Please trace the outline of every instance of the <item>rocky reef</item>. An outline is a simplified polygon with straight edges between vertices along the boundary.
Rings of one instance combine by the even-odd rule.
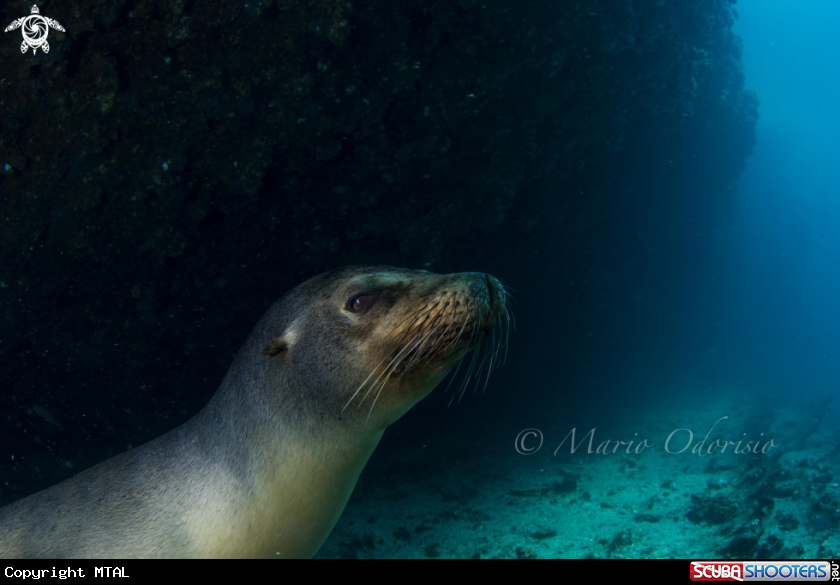
[[[657,239],[690,221],[707,227],[725,208],[754,141],[757,100],[743,88],[739,41],[731,29],[736,16],[731,0],[584,0],[569,2],[490,0],[72,0],[40,4],[41,12],[61,23],[67,32],[50,31],[50,52],[20,54],[18,31],[0,36],[0,377],[3,388],[0,464],[5,471],[4,501],[49,484],[85,464],[141,442],[183,420],[208,399],[238,346],[263,310],[285,290],[321,270],[348,263],[386,263],[443,270],[481,267],[482,257],[527,255],[522,244],[543,234],[569,251],[568,271],[582,282],[597,280],[598,266],[633,263],[657,248]],[[30,4],[17,0],[0,7],[4,23],[29,14]],[[579,312],[597,309],[589,289],[579,290]],[[66,466],[51,471],[31,465],[47,454]],[[602,242],[625,235],[627,243],[618,254]]]

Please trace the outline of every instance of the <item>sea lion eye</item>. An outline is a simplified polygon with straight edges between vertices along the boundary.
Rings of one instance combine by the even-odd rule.
[[[351,298],[348,302],[347,307],[348,311],[359,313],[363,311],[371,304],[375,297],[375,295],[371,293],[365,293]]]

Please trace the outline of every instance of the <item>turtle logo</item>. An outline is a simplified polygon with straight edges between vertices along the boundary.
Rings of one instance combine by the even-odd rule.
[[[48,31],[48,27],[65,33],[65,30],[57,21],[40,15],[37,5],[33,5],[31,11],[31,15],[15,20],[6,28],[4,32],[8,32],[22,27],[23,42],[21,46],[21,52],[25,53],[28,48],[32,48],[34,55],[39,47],[45,53],[49,53],[49,45],[47,41]]]

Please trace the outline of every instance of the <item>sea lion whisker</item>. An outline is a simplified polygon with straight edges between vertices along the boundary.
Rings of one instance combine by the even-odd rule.
[[[450,334],[454,327],[457,327],[457,323],[454,315],[445,315],[445,325],[430,349],[431,352],[436,352],[442,355],[447,355],[452,352],[452,351],[455,346],[449,338]]]
[[[467,387],[471,379],[474,368],[477,361],[479,350],[478,346],[472,353],[473,354],[470,363],[468,371],[466,376],[464,382],[461,387],[460,392],[458,399],[458,403],[459,405],[465,393]]]
[[[433,349],[426,344],[432,335],[440,326],[443,316],[435,315],[429,319],[429,315],[436,305],[432,305],[424,308],[427,314],[421,315],[422,311],[417,311],[407,319],[403,319],[402,323],[413,318],[417,323],[408,329],[397,345],[401,345],[408,336],[421,328],[421,325],[428,325],[432,323],[439,323],[435,327],[415,343],[416,338],[422,331],[415,333],[411,340],[406,343],[401,351],[393,357],[392,361],[374,381],[360,403],[360,406],[382,378],[383,383],[390,375],[404,360],[406,356],[414,350],[414,354],[405,367],[409,370]],[[399,330],[399,326],[394,329]],[[388,345],[393,347],[393,343]],[[381,388],[377,393],[381,392]]]
[[[441,320],[445,320],[449,316],[449,320],[446,324],[443,330],[438,337],[436,341],[431,348],[430,351],[434,351],[437,347],[443,343],[446,343],[445,340],[448,332],[452,325],[455,321],[448,313],[441,314]],[[447,346],[447,354],[451,347],[452,346]]]
[[[497,339],[498,339],[496,348],[497,354],[497,358],[495,363],[497,370],[506,361],[507,351],[507,327],[504,319],[501,319],[499,324],[497,327],[499,331]],[[504,309],[503,311],[503,317],[504,315]]]
[[[444,328],[436,338],[427,351],[427,353],[432,354],[437,353],[441,355],[446,355],[451,351],[451,347],[445,340],[447,332],[451,326],[452,321],[444,323]],[[441,315],[439,322],[445,322],[445,315]]]
[[[482,351],[482,358],[480,363],[477,369],[476,379],[476,383],[474,387],[473,394],[476,394],[479,383],[480,385],[482,374],[481,376],[481,371],[484,367],[484,366],[488,361],[488,349],[483,345],[479,347]]]
[[[425,356],[427,348],[426,344],[431,336],[441,325],[437,325],[431,330],[418,342],[416,351],[407,365],[407,368],[411,368],[417,363],[419,363],[420,359]]]
[[[424,311],[428,312],[430,310],[428,306],[424,306],[407,317],[402,320],[392,331],[389,337],[399,331],[403,331],[403,336],[397,341],[389,341],[388,343],[384,344],[380,351],[386,350],[391,351],[395,348],[403,344],[403,342],[419,328],[414,326],[407,327],[403,330],[402,328],[405,323],[413,319],[414,319]]]
[[[458,361],[454,371],[451,375],[449,382],[445,388],[444,393],[448,392],[449,389],[457,376],[461,366],[464,360],[464,357],[458,360]]]
[[[361,405],[381,378],[383,373],[387,371],[389,367],[393,364],[395,360],[399,358],[401,353],[405,352],[408,348],[408,345],[420,334],[418,333],[401,350],[394,355],[386,355],[377,365],[354,394],[342,410],[342,413],[346,408],[364,387],[370,378],[378,371],[380,366],[387,360],[390,358],[390,362],[379,375],[374,380],[371,385],[371,388],[365,394],[359,404],[359,408]],[[393,352],[400,345],[389,344],[390,351]]]
[[[487,373],[485,379],[484,387],[483,388],[482,393],[486,393],[486,389],[489,379],[494,368],[493,366],[497,353],[495,349],[491,349],[490,360],[488,366]]]
[[[392,372],[402,361],[400,357],[395,356],[371,384],[360,401],[357,408],[361,408],[362,405],[371,394],[379,394],[386,384]],[[370,414],[369,412],[368,417],[369,419]]]
[[[414,338],[422,332],[415,328],[410,328],[404,332],[401,338],[388,341],[387,346],[388,353],[385,359],[388,359],[388,356],[394,357],[406,344],[411,342]]]
[[[380,374],[373,382],[368,390],[363,397],[358,406],[361,407],[361,405],[367,398],[373,389],[378,385],[380,380],[382,380],[382,387],[386,383],[388,378],[394,369],[401,363],[405,356],[411,349],[411,344],[419,333],[406,344],[396,355],[392,357],[391,362],[383,370]]]
[[[465,317],[462,325],[458,333],[453,341],[453,347],[455,347],[459,341],[466,327],[471,321],[471,315],[468,313]]]
[[[370,408],[365,422],[365,426],[367,426],[371,416],[376,403],[379,397],[387,382],[387,376],[381,384],[380,384],[373,401]],[[396,368],[398,364],[394,366]]]
[[[496,329],[495,327],[491,333],[491,347],[492,351],[491,358],[490,367],[492,370],[494,362],[498,368],[498,357],[500,349],[501,335],[499,335],[497,340]]]
[[[373,374],[378,370],[380,365],[388,359],[388,356],[385,356],[377,365],[359,387],[353,394],[345,405],[341,411],[343,413],[349,405],[358,394],[364,387]]]
[[[402,363],[404,356],[400,360],[398,354],[394,359],[389,369],[386,369],[387,373],[379,386],[371,406],[365,422],[365,426],[368,423],[374,407],[391,374]],[[369,392],[362,401],[362,402],[366,399]]]
[[[502,348],[505,342],[504,337],[504,325],[500,328],[493,328],[493,335],[494,349],[496,356],[496,368],[499,368],[499,363],[503,360],[499,359],[502,354]],[[496,335],[496,329],[499,329],[499,333],[500,334]]]
[[[452,306],[447,316],[449,319],[449,323],[443,334],[445,336],[450,336],[454,330],[463,328],[469,320],[469,313],[463,319],[463,323],[461,322],[462,312],[457,309],[456,307]],[[457,342],[457,333],[450,341],[453,347]]]
[[[513,294],[511,293],[516,292],[515,289],[505,285],[502,286],[502,290],[504,293],[506,298],[510,298],[513,302],[517,302]]]
[[[421,317],[426,316],[433,310],[429,303],[424,303],[421,307],[405,316],[393,329],[392,334],[403,329],[406,323],[413,320],[418,321]],[[410,333],[417,327],[411,326],[404,329]]]
[[[448,406],[449,408],[457,396],[458,398],[458,403],[460,403],[461,396],[463,395],[463,390],[465,385],[468,381],[473,367],[475,362],[475,349],[471,353],[470,363],[467,370],[464,375],[464,381],[460,385],[459,389],[451,396]],[[467,356],[466,355],[459,361],[461,362],[465,361]],[[460,362],[458,367],[460,368]]]
[[[480,346],[474,349],[471,353],[470,363],[463,382],[459,390],[458,402],[459,404],[463,397],[467,387],[473,376],[479,356],[480,350]]]
[[[473,331],[471,337],[470,342],[472,345],[473,338],[476,334],[480,334],[481,330],[482,330],[483,320],[483,316],[481,312],[482,311],[477,311],[478,315],[478,325]]]
[[[472,371],[474,367],[476,359],[476,354],[477,348],[471,352],[469,364],[463,380],[458,391],[454,393],[450,401],[450,405],[457,395],[458,399],[458,403],[460,403],[465,388],[468,383],[471,376]]]
[[[428,338],[429,332],[425,333],[421,332],[417,334],[423,336],[416,341],[404,358],[405,364],[405,369],[408,370],[412,368],[417,361],[425,340]],[[410,357],[406,357],[410,354]]]

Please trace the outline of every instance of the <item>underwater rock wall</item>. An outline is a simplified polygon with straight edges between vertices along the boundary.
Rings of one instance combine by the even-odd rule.
[[[205,401],[260,313],[284,290],[323,270],[348,263],[386,263],[443,270],[477,267],[475,250],[485,238],[517,254],[526,234],[557,234],[571,251],[610,257],[598,244],[611,233],[648,229],[647,249],[663,216],[713,218],[724,205],[752,147],[757,103],[743,88],[739,42],[730,29],[735,18],[731,0],[584,0],[569,2],[490,0],[389,0],[358,2],[330,0],[79,0],[43,3],[41,13],[58,20],[68,33],[50,32],[50,52],[20,55],[18,32],[0,36],[0,360],[3,424],[0,443],[15,446],[16,461],[0,453],[6,467],[46,447],[62,460],[95,459],[142,441],[182,420]],[[28,3],[14,0],[0,9],[6,23],[29,13]],[[64,429],[33,413],[33,405],[53,413]]]

